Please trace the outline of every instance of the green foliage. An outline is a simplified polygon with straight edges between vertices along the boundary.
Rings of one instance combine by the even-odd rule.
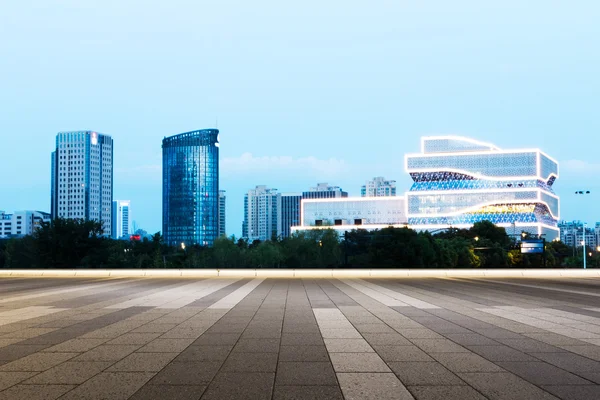
[[[470,229],[449,229],[434,235],[405,228],[387,228],[373,231],[355,230],[345,233],[343,238],[334,229],[306,230],[279,241],[275,235],[271,240],[249,243],[243,239],[219,237],[212,247],[191,245],[184,248],[166,245],[160,234],[144,235],[141,241],[114,240],[103,237],[102,226],[94,221],[57,219],[41,227],[35,235],[18,239],[0,240],[0,268],[247,268],[453,268],[543,267],[545,262],[547,267],[582,267],[581,253],[574,257],[572,249],[559,242],[547,243],[546,259],[537,254],[523,255],[503,229],[486,221],[477,223]],[[588,267],[600,267],[600,256],[596,253],[588,259]]]

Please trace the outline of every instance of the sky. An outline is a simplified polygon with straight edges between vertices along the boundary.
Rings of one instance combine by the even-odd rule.
[[[0,15],[0,210],[36,209],[50,211],[50,156],[58,131],[92,130],[111,135],[114,140],[114,198],[132,200],[132,217],[137,227],[152,232],[161,231],[161,140],[166,136],[193,130],[218,127],[220,131],[220,188],[227,190],[227,233],[241,235],[244,192],[260,183],[287,192],[301,192],[321,181],[340,186],[352,195],[360,195],[360,185],[376,175],[396,180],[400,194],[410,188],[411,178],[403,171],[404,153],[419,152],[420,136],[442,134],[464,135],[505,148],[540,148],[560,162],[560,176],[554,187],[561,200],[561,219],[600,222],[600,159],[600,51],[600,3],[592,0],[413,1],[403,0],[306,0],[298,2],[254,0],[183,1],[122,0],[3,0]],[[575,196],[575,190],[591,190],[589,196]]]

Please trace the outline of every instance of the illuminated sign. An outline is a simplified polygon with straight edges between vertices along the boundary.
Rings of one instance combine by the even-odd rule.
[[[544,253],[544,249],[545,241],[542,239],[537,239],[533,240],[523,240],[521,244],[521,253],[524,254],[540,254]]]

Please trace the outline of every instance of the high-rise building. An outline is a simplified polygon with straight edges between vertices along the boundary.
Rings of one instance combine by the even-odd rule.
[[[163,153],[163,235],[165,242],[171,245],[191,244],[212,245],[218,234],[219,223],[219,132],[216,128],[188,132],[164,138],[162,143]]]
[[[584,227],[585,229],[585,239],[586,247],[594,249],[600,244],[598,236],[600,225],[600,223],[596,223],[595,228],[588,226],[581,221],[561,221],[557,224],[560,230],[560,240],[567,245],[573,247],[581,247],[584,240]]]
[[[545,240],[553,240],[558,237],[559,199],[551,187],[558,177],[558,163],[539,149],[502,150],[494,145],[459,136],[437,136],[422,138],[421,153],[407,155],[405,159],[406,170],[411,176],[414,182],[406,196],[408,223],[413,229],[438,230],[450,227],[467,228],[477,221],[489,220],[498,226],[507,228],[507,233],[519,235],[523,231],[538,235],[545,235]]]
[[[253,189],[249,190],[244,199],[244,220],[242,228],[242,236],[250,242],[257,240],[266,241],[278,235],[277,229],[278,225],[278,212],[277,208],[280,195],[276,189],[268,188],[262,184]]]
[[[44,222],[50,222],[51,218],[50,214],[45,212],[28,210],[17,211],[12,214],[5,213],[4,211],[0,211],[0,238],[25,236],[33,234],[41,225]]]
[[[396,196],[396,181],[392,180],[387,180],[383,177],[376,177],[372,179],[374,180],[367,181],[366,184],[361,187],[361,197],[377,197]]]
[[[336,186],[329,186],[328,183],[318,183],[317,186],[312,188],[308,191],[304,191],[301,198],[306,199],[332,198],[348,197],[348,193],[343,191],[340,187]]]
[[[56,148],[52,155],[51,163],[52,167],[51,176],[51,218],[68,218],[92,220],[102,222],[105,234],[110,235],[112,228],[113,168],[113,141],[110,136],[91,131],[58,132],[56,139]]]
[[[277,222],[278,220],[277,231],[281,238],[286,238],[290,236],[291,232],[291,227],[300,225],[301,204],[302,196],[300,193],[284,193],[279,196],[277,209],[278,213]]]
[[[226,236],[226,190],[219,190],[219,220],[218,237]]]
[[[128,238],[132,234],[131,227],[131,209],[130,200],[114,200],[112,207],[112,233],[111,235],[113,239],[117,239]]]

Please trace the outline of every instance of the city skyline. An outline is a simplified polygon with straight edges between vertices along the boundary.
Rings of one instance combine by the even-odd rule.
[[[93,129],[110,134],[115,141],[115,198],[128,198],[135,206],[135,223],[149,232],[161,231],[161,140],[165,135],[213,126],[222,131],[220,187],[228,191],[227,233],[240,235],[243,216],[243,193],[261,183],[291,193],[326,180],[357,196],[364,181],[378,175],[395,180],[401,194],[412,182],[403,171],[402,155],[419,147],[419,136],[453,133],[495,143],[502,148],[539,147],[559,161],[562,173],[554,191],[562,198],[561,219],[600,221],[597,207],[600,166],[594,145],[600,122],[596,117],[600,81],[596,77],[600,56],[592,50],[600,33],[597,21],[600,8],[594,1],[582,8],[536,1],[524,3],[513,0],[495,4],[467,1],[444,4],[361,4],[304,2],[300,5],[231,3],[162,5],[150,2],[112,5],[89,2],[14,2],[6,5],[0,33],[13,39],[0,43],[0,48],[9,62],[0,65],[0,72],[6,77],[1,98],[0,145],[8,173],[0,186],[0,208],[6,210],[33,209],[49,211],[48,155],[56,132],[77,129]],[[198,31],[193,22],[201,14],[206,28]],[[575,197],[575,190],[591,190],[591,197]],[[257,15],[255,9],[269,10]]]

